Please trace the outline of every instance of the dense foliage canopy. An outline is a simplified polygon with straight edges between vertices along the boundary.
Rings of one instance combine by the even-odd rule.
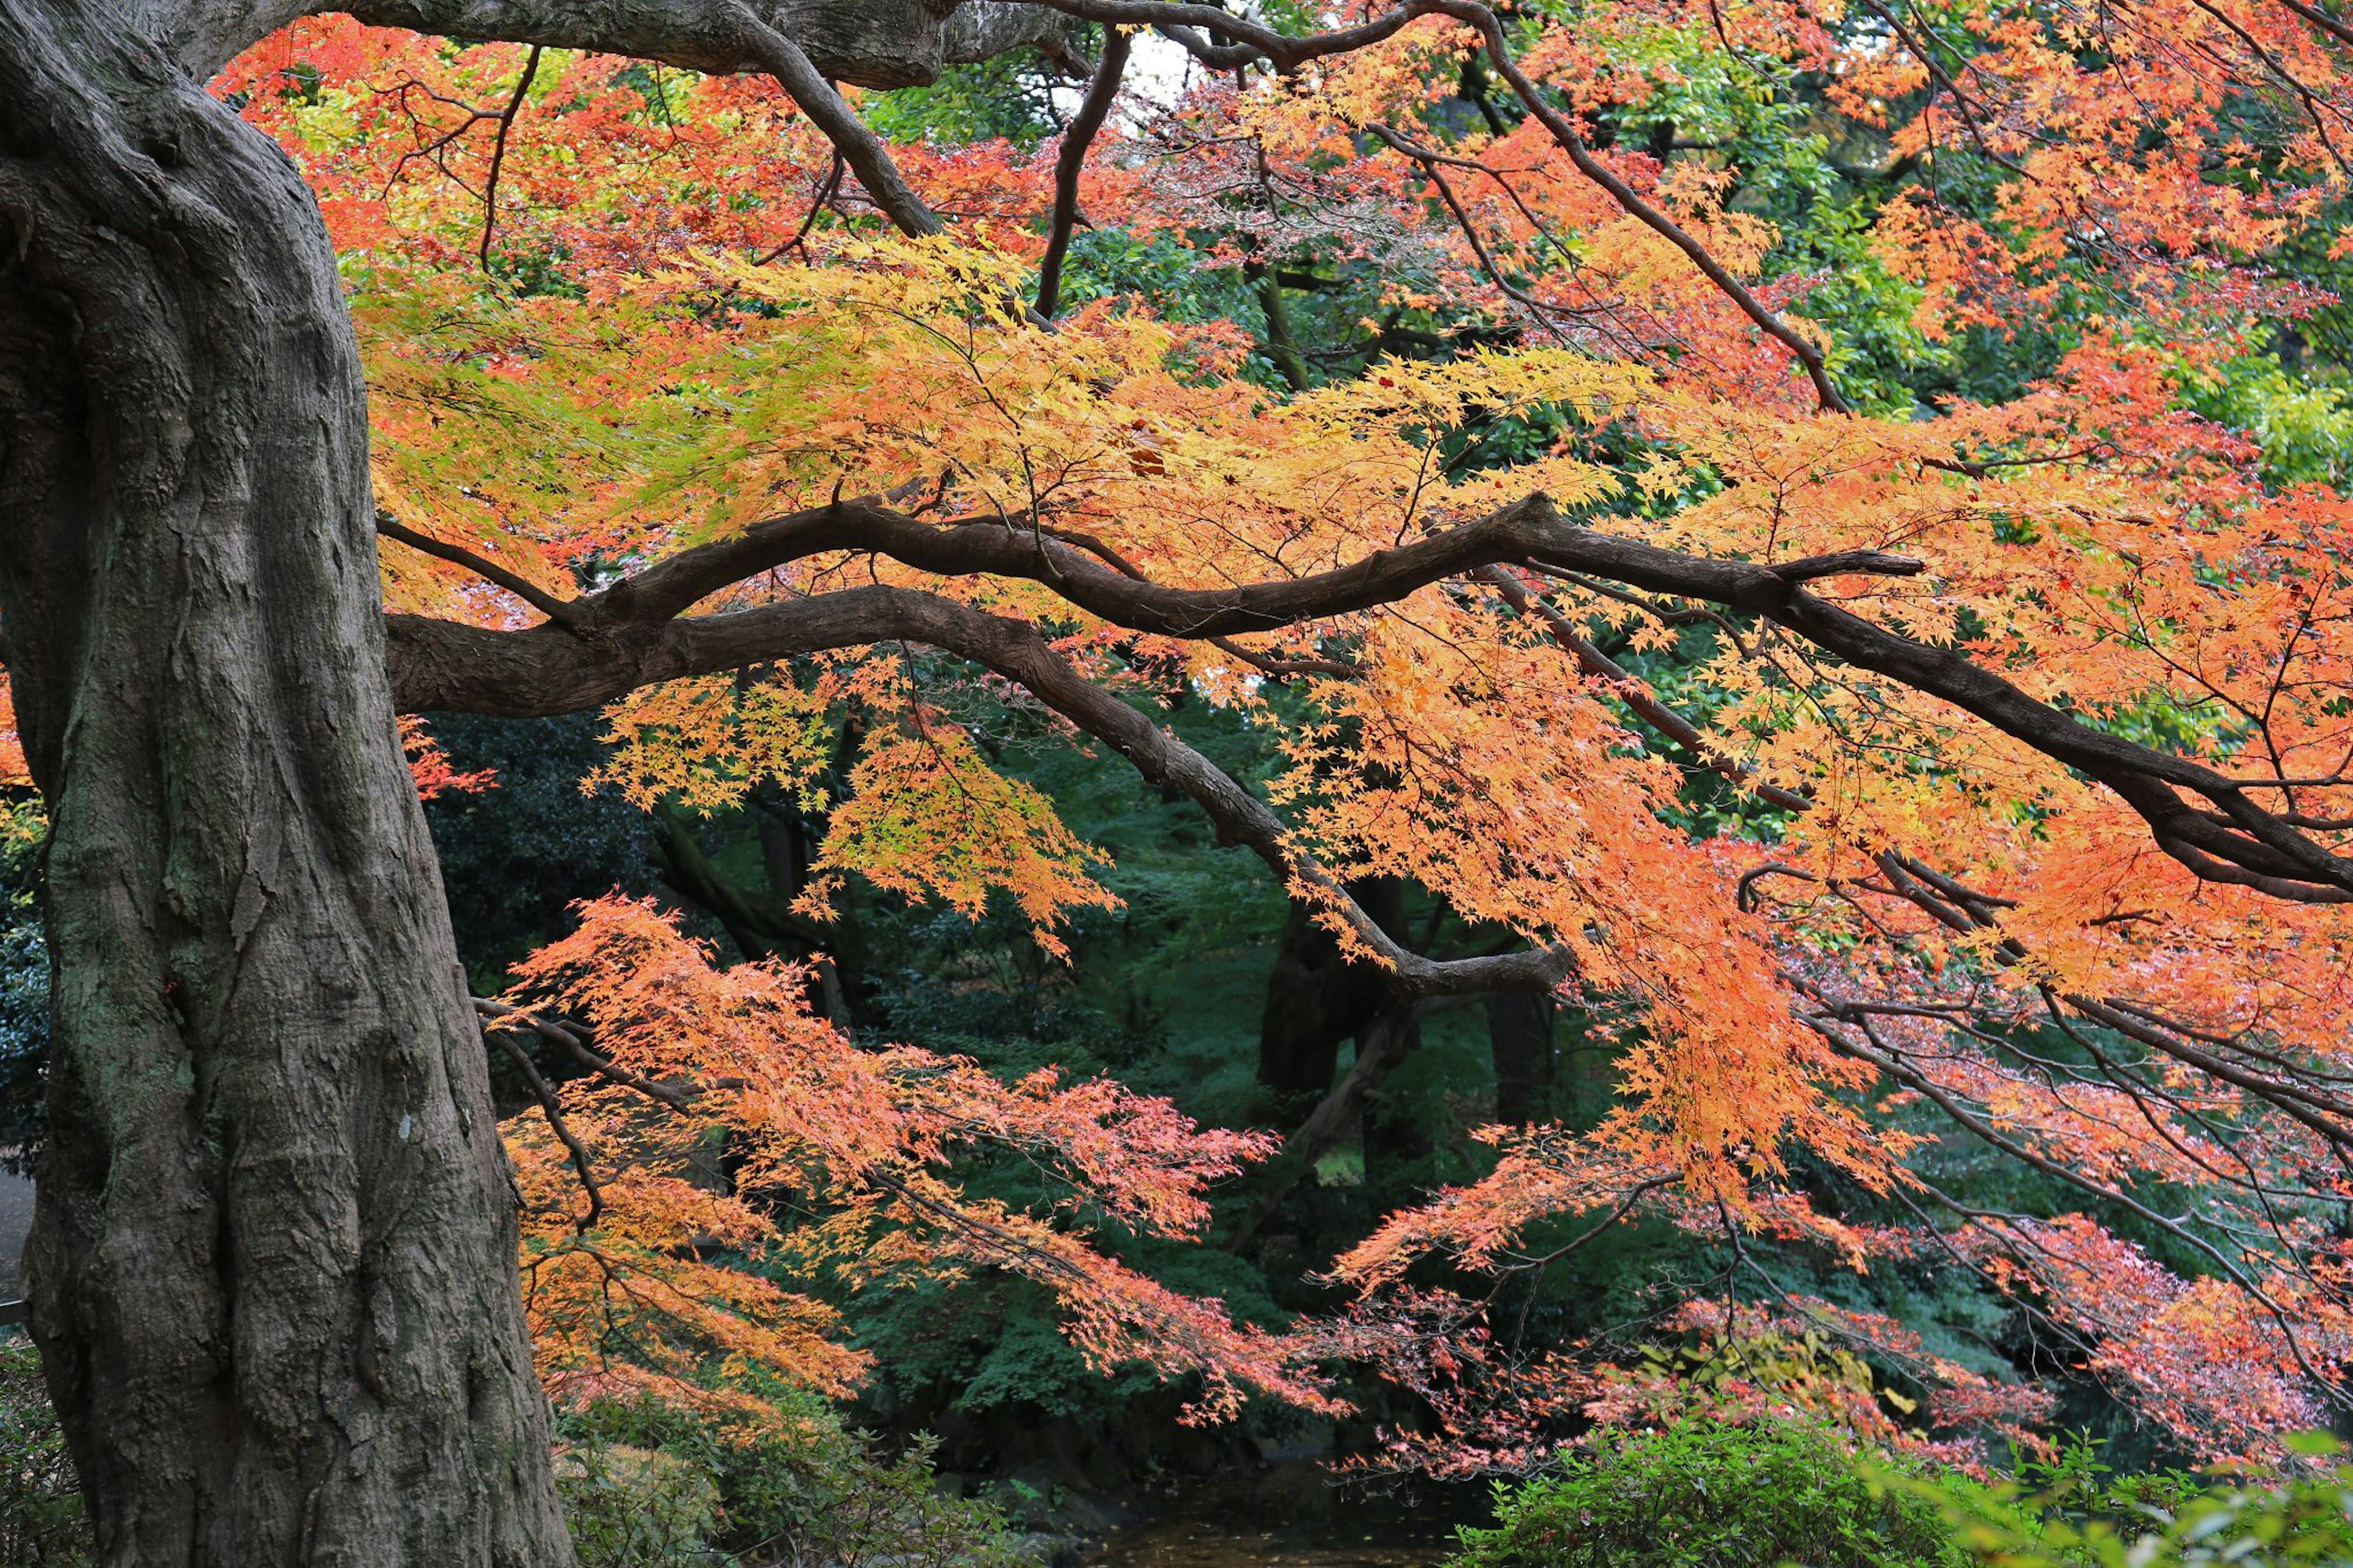
[[[514,1091],[526,1296],[550,1388],[574,1404],[646,1390],[756,1417],[744,1368],[846,1394],[891,1352],[890,1323],[843,1288],[1026,1278],[1091,1365],[1147,1364],[1210,1416],[1256,1396],[1329,1414],[1388,1379],[1416,1412],[1395,1453],[1445,1470],[1530,1467],[1579,1423],[1639,1417],[1701,1384],[1734,1405],[1804,1404],[1877,1438],[1974,1456],[1989,1436],[2036,1441],[2062,1389],[2098,1384],[2189,1452],[2242,1453],[2332,1418],[2353,1353],[2353,1044],[2342,1003],[2353,938],[2353,349],[2352,26],[2327,0],[1633,0],[1232,10],[1160,0],[1046,0],[1032,45],[925,85],[846,93],[768,28],[762,74],[709,74],[550,40],[455,41],[339,16],[302,19],[238,56],[214,85],[298,161],[327,216],[366,361],[395,692],[410,714],[603,715],[587,786],[649,813],[671,894],[592,896],[569,931],[470,949],[491,970],[536,946],[482,1012]],[[1234,910],[1294,1003],[1317,986],[1321,1061],[1219,1098],[1137,1044],[1061,1053],[1052,1022],[944,1024],[945,994],[1070,995],[1091,963],[1149,970],[1161,998],[1219,983]],[[1465,1003],[1485,1003],[1499,1082],[1514,1016],[1602,1063],[1590,1094],[1405,1093],[1417,1053],[1461,1052]],[[1300,1217],[1403,1138],[1430,1191],[1332,1220]],[[502,782],[408,721],[420,787],[488,814]],[[1255,1284],[1180,1258],[1215,1242],[1285,1279],[1282,1305],[1219,1300]],[[1574,1281],[1640,1237],[1639,1289],[1603,1308]]]

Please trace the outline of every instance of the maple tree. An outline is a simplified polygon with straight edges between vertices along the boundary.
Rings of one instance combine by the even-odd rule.
[[[972,1065],[908,1047],[860,1053],[806,1010],[799,975],[774,964],[720,971],[660,913],[642,904],[609,899],[584,907],[578,932],[533,957],[520,973],[589,1024],[594,1051],[572,1026],[491,1005],[491,1016],[557,1037],[596,1068],[541,1124],[525,1123],[515,1142],[527,1210],[570,1222],[534,1227],[524,1244],[525,1294],[553,1390],[610,1390],[640,1383],[669,1398],[708,1399],[692,1377],[710,1359],[706,1345],[671,1343],[679,1330],[797,1382],[836,1393],[853,1387],[861,1355],[839,1344],[828,1310],[697,1253],[780,1244],[800,1263],[839,1256],[858,1278],[998,1266],[1039,1279],[1070,1309],[1073,1339],[1101,1365],[1140,1360],[1204,1379],[1201,1415],[1231,1415],[1248,1391],[1327,1409],[1332,1400],[1293,1369],[1282,1345],[1203,1303],[1186,1300],[1082,1246],[1082,1232],[960,1194],[934,1172],[960,1143],[1001,1143],[1055,1173],[1071,1189],[1063,1204],[1148,1233],[1189,1237],[1208,1217],[1202,1189],[1267,1151],[1263,1135],[1202,1131],[1162,1101],[1136,1098],[1106,1079],[1068,1086],[1048,1068],[1009,1087]],[[732,1134],[733,1191],[712,1194],[681,1174],[714,1123]],[[773,1213],[747,1195],[779,1190],[834,1209],[822,1224],[783,1234]],[[592,1143],[620,1166],[622,1178],[598,1184],[585,1152]],[[691,1113],[647,1120],[645,1101]],[[575,1174],[586,1178],[587,1212],[575,1214]],[[702,1238],[679,1268],[680,1237]]]
[[[2319,1418],[2351,1355],[2339,989],[2353,900],[2342,473],[2291,471],[2275,439],[2200,413],[2270,330],[2328,303],[2279,258],[2346,261],[2348,24],[2306,0],[2168,0],[2158,5],[1658,4],[1501,13],[1466,0],[1265,18],[1164,0],[901,6],[368,5],[332,18],[228,5],[118,21],[76,0],[0,1],[0,643],[27,775],[47,805],[47,911],[58,987],[33,1322],[109,1562],[562,1562],[530,1331],[557,1389],[638,1380],[683,1393],[714,1355],[844,1387],[857,1370],[818,1303],[676,1245],[820,1248],[860,1269],[1011,1267],[1051,1284],[1086,1352],[1314,1405],[1317,1361],[1368,1361],[1426,1396],[1440,1466],[1529,1464],[1569,1419],[1642,1408],[1656,1379],[1593,1356],[1520,1357],[1432,1277],[1535,1274],[1636,1213],[1729,1248],[1733,1300],[1683,1321],[1723,1341],[1830,1331],[1933,1393],[1914,1433],[2029,1432],[2038,1397],[1929,1356],[1892,1321],[1778,1291],[1764,1247],[1978,1275],[2189,1443],[2231,1452]],[[1111,1223],[1196,1233],[1205,1184],[1265,1150],[1100,1084],[1011,1084],[911,1047],[867,1051],[808,1014],[808,972],[711,962],[644,908],[599,902],[491,1015],[494,1044],[553,1030],[584,1072],[511,1134],[530,1221],[514,1224],[480,1045],[411,788],[465,787],[393,712],[607,713],[611,784],[703,810],[780,787],[829,820],[796,917],[821,932],[844,878],[970,911],[1008,898],[1050,951],[1071,912],[1105,905],[1099,858],[958,719],[971,690],[1116,754],[1261,858],[1341,956],[1383,976],[1355,1067],[1295,1130],[1294,1156],[1333,1135],[1439,999],[1509,993],[1574,997],[1615,1041],[1616,1104],[1597,1127],[1501,1129],[1493,1173],[1395,1215],[1336,1262],[1356,1308],[1275,1340],[1112,1263],[1071,1224],[965,1198],[940,1162],[975,1140],[1027,1150]],[[886,145],[838,82],[886,90],[1025,47],[1088,80],[1058,142]],[[1255,322],[1156,309],[1090,245],[1107,227],[1245,282]],[[1285,759],[1265,798],[1187,745],[1153,709],[1185,691],[1247,716]],[[1936,1184],[1925,1152],[1968,1137],[2073,1194],[2052,1213],[1998,1210]],[[1442,956],[1399,937],[1358,896],[1381,882],[1419,888],[1481,940]],[[1775,219],[1759,186],[1800,167],[1862,190],[1819,236]],[[682,1179],[685,1147],[719,1127],[751,1166],[736,1194]],[[1892,1428],[1870,1385],[1810,1370],[1796,1384],[1855,1421]],[[1124,90],[1143,38],[1202,68],[1170,96]],[[1964,352],[2002,357],[2000,396],[1915,384]],[[766,1184],[819,1194],[828,1217],[804,1236],[739,1194]],[[1301,342],[1293,306],[1343,321],[1337,349]]]

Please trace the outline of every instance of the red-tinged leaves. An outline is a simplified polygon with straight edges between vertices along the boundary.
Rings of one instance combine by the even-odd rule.
[[[700,1260],[704,1247],[722,1247],[783,1267],[870,1279],[987,1268],[1025,1275],[1054,1292],[1072,1342],[1099,1367],[1140,1362],[1166,1376],[1199,1379],[1199,1414],[1222,1418],[1254,1394],[1324,1410],[1333,1404],[1286,1342],[1136,1274],[1087,1244],[1090,1229],[1104,1221],[1156,1236],[1194,1237],[1207,1222],[1206,1188],[1272,1152],[1270,1139],[1201,1128],[1169,1106],[1102,1080],[1070,1083],[1045,1070],[1009,1086],[969,1062],[906,1047],[861,1049],[804,1008],[804,975],[791,966],[758,963],[723,971],[651,906],[614,898],[582,906],[580,930],[520,966],[522,994],[583,1020],[599,1054],[677,1103],[654,1103],[613,1078],[581,1079],[563,1091],[567,1120],[607,1171],[601,1223],[582,1235],[562,1151],[531,1114],[511,1130],[534,1185],[524,1258],[542,1354],[559,1387],[617,1359],[689,1396],[686,1347],[702,1345],[828,1390],[855,1382],[860,1358],[838,1344],[824,1310],[764,1282]],[[1065,1186],[1057,1215],[1040,1215],[964,1196],[951,1175],[958,1151],[983,1146],[1016,1151]],[[713,1141],[725,1140],[733,1178],[724,1194],[692,1175]],[[760,1194],[786,1194],[817,1222],[782,1231]],[[603,1302],[619,1289],[629,1316],[617,1324]]]
[[[497,786],[495,771],[458,772],[420,718],[403,714],[398,721],[400,735],[420,800],[429,800],[444,793],[477,793]]]
[[[10,687],[5,672],[0,672],[0,787],[20,787],[30,784],[30,775],[18,732]]]

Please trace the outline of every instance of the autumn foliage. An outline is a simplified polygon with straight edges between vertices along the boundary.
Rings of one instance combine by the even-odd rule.
[[[981,1268],[1006,1268],[1045,1284],[1066,1311],[1070,1337],[1098,1367],[1145,1362],[1173,1376],[1198,1375],[1202,1417],[1229,1415],[1251,1394],[1322,1407],[1328,1396],[1288,1364],[1280,1342],[1227,1319],[1216,1302],[1180,1298],[1086,1245],[1090,1226],[1109,1221],[1143,1235],[1193,1237],[1209,1218],[1203,1189],[1271,1150],[1264,1136],[1200,1129],[1164,1101],[1141,1099],[1104,1079],[1070,1085],[1046,1068],[1009,1087],[969,1063],[905,1046],[864,1052],[807,1011],[805,976],[771,963],[715,969],[707,952],[649,906],[617,899],[583,907],[578,932],[533,956],[518,975],[524,987],[587,1026],[598,1073],[568,1089],[545,1121],[520,1120],[511,1136],[531,1229],[524,1245],[525,1296],[550,1387],[560,1400],[642,1389],[697,1401],[712,1364],[750,1364],[831,1393],[854,1387],[864,1358],[839,1342],[831,1310],[745,1268],[843,1272],[853,1283],[884,1287]],[[946,1170],[955,1153],[977,1145],[1008,1149],[1052,1174],[1066,1192],[1055,1213],[1041,1215],[963,1196]],[[573,1152],[556,1141],[559,1127],[608,1173],[581,1209]],[[785,1230],[775,1216],[783,1208],[820,1218]]]
[[[1409,997],[1484,992],[1504,951],[1615,1042],[1616,1105],[1596,1127],[1493,1130],[1491,1173],[1394,1215],[1332,1265],[1353,1307],[1278,1336],[1163,1289],[1090,1243],[1096,1227],[1202,1237],[1214,1185],[1272,1150],[1103,1082],[1001,1081],[965,1061],[847,1037],[807,1009],[807,975],[775,963],[724,966],[649,907],[608,900],[523,967],[494,1031],[564,1041],[577,1071],[510,1129],[527,1210],[524,1277],[549,1384],[565,1398],[629,1384],[711,1398],[712,1365],[747,1362],[838,1392],[862,1371],[806,1276],[871,1281],[1004,1268],[1050,1287],[1086,1356],[1192,1379],[1206,1415],[1258,1394],[1326,1408],[1335,1365],[1382,1368],[1436,1413],[1423,1459],[1456,1468],[1526,1464],[1567,1422],[1634,1417],[1689,1370],[1630,1364],[1601,1346],[1507,1350],[1475,1288],[1565,1257],[1531,1238],[1653,1215],[1733,1252],[1739,1303],[1687,1302],[1671,1327],[1696,1342],[1833,1343],[1927,1392],[1909,1412],[1825,1351],[1733,1397],[1807,1403],[1883,1437],[2032,1435],[2048,1399],[1939,1358],[1883,1316],[1771,1293],[1752,1256],[1788,1247],[1865,1269],[1958,1267],[2010,1295],[2097,1376],[2189,1445],[2232,1453],[2322,1420],[2353,1349],[2344,977],[2353,962],[2353,504],[2336,472],[2288,474],[2263,433],[2207,418],[2193,395],[2329,298],[2271,260],[2289,247],[2343,261],[2353,54],[2335,13],[2291,0],[1933,7],[1645,0],[1569,19],[1442,6],[1329,49],[1226,33],[1285,69],[1198,73],[1103,129],[1074,188],[1091,223],[1183,246],[1199,267],[1371,278],[1366,338],[1328,373],[1236,325],[1098,290],[1047,321],[1030,304],[1055,206],[1053,146],[893,147],[945,233],[896,234],[775,85],[516,45],[460,46],[314,18],[250,50],[218,83],[304,164],[338,243],[371,372],[386,605],[399,616],[502,630],[628,608],[616,584],[728,556],[665,615],[782,632],[758,655],[613,697],[605,783],[641,802],[721,810],[765,782],[829,814],[807,918],[848,879],[969,913],[1008,899],[1056,954],[1105,863],[1031,786],[994,769],[919,646],[953,655],[967,689],[1029,706],[1199,801]],[[1856,215],[1847,272],[1789,270],[1738,141],[1685,106],[1746,60],[1818,85],[1817,132],[1899,184]],[[1179,689],[1246,715],[1286,759],[1269,802],[1236,805],[1156,723],[1122,725]],[[2000,397],[1915,399],[1883,362],[2022,341],[2063,316],[2067,341]],[[1401,878],[1495,942],[1461,962],[1391,951],[1345,889]],[[2053,1212],[1995,1211],[1938,1186],[1926,1151],[1974,1140],[2072,1194]],[[967,1199],[951,1167],[976,1147],[1017,1149],[1068,1193],[1049,1213]],[[1461,82],[1479,61],[1531,83],[1465,119]],[[1483,527],[1513,546],[1421,573],[1407,563]],[[1303,585],[1295,611],[1224,611],[1266,584]],[[1542,437],[1496,457],[1472,437],[1514,421]],[[845,777],[831,771],[844,714],[865,738]],[[1876,339],[1857,342],[1859,279],[1877,292]],[[1910,1216],[1858,1220],[1832,1187]],[[1673,693],[1631,671],[1674,653]],[[1649,142],[1596,133],[1650,115]]]

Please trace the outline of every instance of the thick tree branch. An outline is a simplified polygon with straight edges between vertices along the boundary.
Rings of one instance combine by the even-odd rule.
[[[1262,1179],[1261,1190],[1224,1246],[1228,1251],[1240,1252],[1280,1210],[1285,1199],[1312,1173],[1324,1155],[1345,1137],[1391,1068],[1405,1059],[1416,1037],[1415,1026],[1430,1004],[1385,1007],[1359,1036],[1356,1059],[1349,1072],[1321,1100],[1303,1123],[1285,1139],[1282,1151]]]
[[[1035,310],[1038,316],[1050,321],[1058,312],[1062,268],[1078,216],[1079,183],[1088,149],[1103,124],[1119,90],[1131,49],[1131,36],[1124,28],[1106,27],[1101,60],[1085,99],[1064,132],[1056,160],[1054,200],[1048,243],[1041,263]]]
[[[831,552],[875,552],[940,576],[997,575],[1037,580],[1086,613],[1134,631],[1196,639],[1262,632],[1370,609],[1448,577],[1516,560],[1759,616],[1856,666],[1948,702],[2112,789],[2147,820],[2157,844],[2200,875],[2305,902],[2353,902],[2353,864],[2256,803],[2243,785],[2197,761],[2091,728],[1953,649],[1917,641],[1869,621],[1792,583],[1834,574],[1916,574],[1915,558],[1864,550],[1776,565],[1686,554],[1570,524],[1540,495],[1322,574],[1210,589],[1182,589],[1135,579],[1039,531],[992,518],[933,525],[871,500],[844,502],[756,525],[740,535],[685,552],[599,594],[575,602],[581,624],[513,633],[485,632],[413,617],[394,617],[395,677],[404,707],[522,714],[582,710],[646,683],[910,634],[860,620],[868,589],[683,621],[674,618],[709,595],[793,560]]]
[[[825,73],[819,70],[798,44],[762,21],[748,6],[741,6],[742,26],[759,59],[834,146],[879,207],[904,233],[913,237],[942,233],[944,225],[903,178],[878,136],[852,111]]]
[[[797,44],[825,78],[872,89],[927,85],[948,65],[979,61],[1024,48],[1060,51],[1070,25],[1054,12],[1012,0],[965,0],[951,6],[926,0],[761,0],[749,9],[735,0],[364,0],[331,6],[315,0],[195,0],[171,17],[167,47],[194,77],[207,79],[249,45],[303,16],[341,9],[371,25],[471,40],[510,42],[620,56],[721,75],[767,71],[770,66],[743,24],[747,15]]]

